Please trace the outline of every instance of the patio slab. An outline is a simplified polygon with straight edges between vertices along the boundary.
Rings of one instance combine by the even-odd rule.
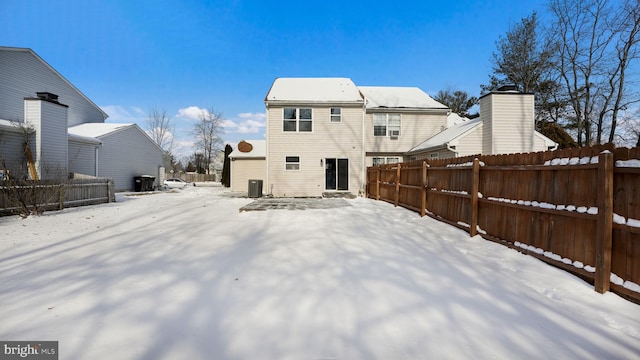
[[[326,209],[350,206],[352,206],[348,200],[339,198],[260,198],[244,206],[239,209],[240,212],[251,211],[282,210],[280,209],[291,210],[322,209]]]

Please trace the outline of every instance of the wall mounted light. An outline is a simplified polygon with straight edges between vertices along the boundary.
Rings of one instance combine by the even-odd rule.
[[[320,165],[322,168],[323,164],[323,159],[320,159]]]

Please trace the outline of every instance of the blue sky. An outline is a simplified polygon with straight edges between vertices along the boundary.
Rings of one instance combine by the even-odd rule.
[[[154,106],[166,110],[176,125],[176,138],[181,146],[177,151],[181,156],[190,153],[194,115],[199,109],[212,109],[222,113],[225,119],[224,141],[234,144],[243,139],[264,139],[264,97],[276,77],[349,77],[360,86],[416,86],[433,96],[440,90],[449,87],[466,91],[471,95],[479,96],[480,84],[487,82],[496,41],[512,27],[535,10],[542,16],[546,0],[512,1],[493,0],[475,1],[397,1],[393,2],[349,1],[196,1],[77,0],[58,1],[0,0],[0,45],[31,48],[110,115],[108,122],[136,122],[144,129],[145,114]]]

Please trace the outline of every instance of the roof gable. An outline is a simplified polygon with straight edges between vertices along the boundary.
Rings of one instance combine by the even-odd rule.
[[[109,115],[105,112],[97,105],[77,88],[69,81],[35,52],[31,48],[26,48],[10,47],[0,46],[0,51],[8,51],[21,52],[28,53],[44,65],[48,69],[65,83],[82,98],[99,112],[100,112],[105,120]]]

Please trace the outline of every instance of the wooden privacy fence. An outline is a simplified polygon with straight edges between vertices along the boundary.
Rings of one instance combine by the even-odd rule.
[[[40,195],[36,198],[44,200],[37,201],[39,207],[43,207],[49,210],[60,210],[64,208],[96,204],[104,203],[115,202],[115,193],[113,180],[104,178],[94,178],[90,179],[72,179],[57,183],[38,181],[28,184],[21,184],[11,183],[7,181],[0,181],[0,216],[14,214],[18,209],[8,195],[12,191],[17,191],[27,188]]]
[[[640,148],[628,149],[606,145],[536,153],[473,157],[409,162],[367,168],[367,197],[405,207],[469,231],[471,236],[478,234],[485,238],[519,250],[573,273],[594,284],[595,290],[601,293],[611,290],[635,302],[640,302],[640,159]]]

